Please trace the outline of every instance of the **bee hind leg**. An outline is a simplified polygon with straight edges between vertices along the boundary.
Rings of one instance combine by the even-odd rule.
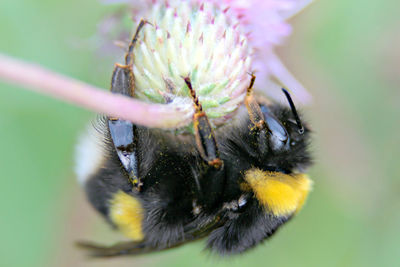
[[[137,127],[132,122],[117,118],[108,118],[108,126],[113,144],[119,158],[128,175],[130,181],[135,188],[140,192],[142,185],[142,183],[139,177],[137,143]],[[131,97],[134,97],[134,76],[132,68],[134,60],[133,50],[138,38],[139,33],[143,26],[145,25],[146,21],[142,20],[139,24],[130,44],[125,59],[125,65],[116,64],[112,77],[111,86],[111,92]]]

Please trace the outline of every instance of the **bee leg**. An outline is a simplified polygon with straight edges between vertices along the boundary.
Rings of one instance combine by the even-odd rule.
[[[285,128],[274,115],[267,106],[260,106],[254,96],[252,89],[256,78],[254,74],[251,74],[251,81],[249,86],[247,90],[247,94],[245,99],[245,103],[249,116],[250,120],[255,127],[252,127],[253,133],[257,133],[259,149],[261,153],[265,153],[269,148],[275,151],[287,149],[288,139],[288,134]]]
[[[150,252],[159,250],[160,249],[150,247],[141,242],[134,242],[130,241],[126,242],[120,242],[110,246],[99,245],[94,243],[82,241],[75,244],[81,249],[86,250],[91,257],[112,257],[126,255],[133,255],[142,254]]]
[[[128,51],[125,57],[125,64],[130,66],[132,67],[134,59],[133,50],[136,43],[138,39],[139,34],[141,30],[146,23],[151,25],[152,24],[147,21],[142,19],[139,23],[139,24],[134,35],[130,44],[128,48]]]
[[[193,116],[193,123],[195,134],[196,146],[202,159],[206,162],[205,166],[200,167],[201,175],[198,177],[206,177],[209,179],[202,179],[196,182],[199,184],[198,193],[200,207],[206,207],[213,208],[220,198],[225,182],[225,171],[223,162],[220,158],[217,142],[212,128],[207,116],[203,110],[194,90],[193,89],[189,78],[187,77],[185,81],[190,91],[195,107],[195,113]]]
[[[251,74],[251,79],[250,84],[247,90],[247,94],[245,98],[245,104],[251,121],[258,129],[262,129],[265,128],[265,121],[264,116],[258,103],[255,99],[253,94],[253,90],[252,90],[255,80],[256,76],[253,74]]]
[[[123,166],[127,172],[129,179],[135,188],[140,191],[142,184],[139,177],[137,143],[137,131],[136,127],[132,122],[116,118],[108,118],[108,126],[113,143],[118,156]],[[117,64],[113,72],[111,84],[111,92],[128,96],[134,97],[134,76],[132,68],[134,57],[133,52],[134,46],[137,41],[140,30],[145,25],[146,21],[142,20],[138,26],[135,34],[129,46],[125,59],[125,65]]]
[[[183,241],[179,241],[175,243],[164,246],[152,246],[145,242],[133,242],[135,241],[120,242],[110,246],[106,246],[97,244],[91,242],[81,241],[76,243],[77,247],[81,249],[86,250],[91,257],[111,257],[129,255],[138,255],[143,254],[165,250],[173,248],[180,246],[186,242],[194,240],[198,238],[196,238],[190,235]]]
[[[200,104],[195,92],[192,87],[191,82],[189,77],[185,77],[185,81],[190,91],[191,95],[193,99],[196,110],[193,119],[193,123],[195,132],[196,144],[199,152],[201,156],[208,164],[216,169],[220,169],[223,165],[223,161],[219,157],[219,153],[217,144],[214,133],[211,126],[207,116],[203,110],[201,104]]]

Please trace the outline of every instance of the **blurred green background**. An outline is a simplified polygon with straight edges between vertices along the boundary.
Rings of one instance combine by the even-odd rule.
[[[72,245],[75,240],[88,239],[110,244],[122,238],[119,233],[113,232],[86,202],[73,174],[73,157],[76,140],[94,114],[67,104],[0,82],[0,266],[245,266],[400,266],[400,174],[399,167],[400,137],[400,50],[400,2],[396,0],[377,1],[347,0],[317,1],[290,21],[294,27],[294,33],[284,46],[277,50],[290,70],[314,94],[314,104],[305,110],[313,127],[315,140],[313,147],[317,162],[310,173],[316,184],[307,204],[299,216],[280,230],[278,234],[249,253],[228,259],[221,259],[202,251],[203,241],[166,252],[133,258],[102,260],[89,260]],[[84,40],[92,40],[99,22],[113,7],[103,6],[96,0],[79,1],[27,0],[0,0],[0,52],[37,63],[51,69],[101,87],[108,87],[114,62],[98,58]]]

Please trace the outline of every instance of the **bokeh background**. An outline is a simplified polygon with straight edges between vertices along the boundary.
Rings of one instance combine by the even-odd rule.
[[[375,1],[319,0],[292,19],[294,33],[278,51],[285,64],[314,95],[314,104],[304,109],[314,129],[315,141],[313,147],[317,162],[310,172],[316,184],[307,205],[297,217],[280,230],[278,234],[249,253],[228,259],[221,259],[202,251],[203,241],[166,252],[139,257],[107,260],[89,260],[73,244],[75,240],[88,239],[110,244],[123,238],[119,233],[112,231],[90,207],[76,181],[73,172],[75,140],[95,115],[79,108],[0,82],[0,266],[217,266],[400,266],[400,137],[400,50],[400,2],[396,0]],[[38,63],[51,69],[101,87],[108,87],[113,65],[112,60],[100,59],[92,46],[99,21],[116,7],[103,6],[96,0],[71,0],[67,1],[39,0],[0,0],[0,51],[19,58]]]

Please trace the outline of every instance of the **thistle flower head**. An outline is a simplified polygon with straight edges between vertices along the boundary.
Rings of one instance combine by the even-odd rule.
[[[309,4],[312,0],[144,0],[105,0],[112,3],[122,3],[130,4],[134,20],[146,19],[152,23],[154,27],[146,27],[141,36],[140,44],[135,50],[136,97],[147,102],[164,103],[171,101],[169,105],[191,114],[190,99],[182,78],[188,76],[192,78],[194,87],[198,95],[214,125],[225,122],[243,101],[249,78],[246,73],[254,71],[257,77],[254,89],[276,100],[286,102],[280,90],[282,86],[290,90],[296,102],[305,104],[310,101],[311,96],[286,68],[274,52],[276,46],[282,44],[286,37],[290,35],[292,27],[285,21]],[[180,126],[186,125],[190,122],[186,117]]]
[[[0,79],[17,84],[109,116],[122,118],[147,127],[174,129],[190,124],[194,109],[183,78],[189,77],[203,107],[215,126],[225,122],[243,102],[245,92],[249,79],[247,73],[254,70],[257,76],[255,89],[263,92],[275,99],[281,97],[280,86],[284,86],[290,90],[295,101],[306,103],[312,98],[301,85],[290,73],[274,53],[275,46],[280,44],[291,31],[291,27],[285,21],[312,1],[310,0],[121,0],[102,0],[109,3],[122,3],[130,5],[101,24],[100,35],[107,39],[117,31],[120,40],[127,35],[120,15],[130,10],[137,22],[142,18],[152,22],[153,27],[146,27],[141,34],[139,43],[134,50],[135,63],[133,67],[135,76],[135,99],[109,93],[92,86],[34,65],[16,60],[0,54]],[[130,22],[130,30],[135,30]],[[111,43],[109,39],[101,43]]]
[[[193,107],[193,101],[183,78],[190,77],[191,83],[202,106],[214,126],[224,122],[238,107],[243,102],[250,78],[248,74],[250,71],[252,51],[248,44],[247,37],[235,16],[227,16],[227,10],[218,5],[207,2],[201,4],[196,1],[154,1],[150,8],[143,10],[140,15],[136,15],[137,20],[144,18],[152,25],[146,25],[142,30],[133,52],[135,57],[133,69],[135,77],[135,97],[148,102],[176,105],[192,113]]]
[[[135,19],[146,18],[153,8],[154,5],[158,5],[165,3],[170,6],[174,6],[179,9],[180,5],[189,3],[191,5],[213,5],[215,9],[224,11],[224,16],[235,25],[237,22],[240,27],[238,31],[245,35],[249,46],[252,52],[252,57],[251,70],[255,71],[257,77],[255,89],[261,91],[276,100],[285,100],[280,91],[281,86],[288,88],[297,102],[305,104],[310,102],[311,96],[299,82],[290,73],[274,52],[275,48],[283,43],[286,38],[291,34],[292,26],[286,21],[313,1],[311,0],[180,0],[174,0],[170,1],[162,0],[104,0],[110,3],[125,3],[131,5]]]

